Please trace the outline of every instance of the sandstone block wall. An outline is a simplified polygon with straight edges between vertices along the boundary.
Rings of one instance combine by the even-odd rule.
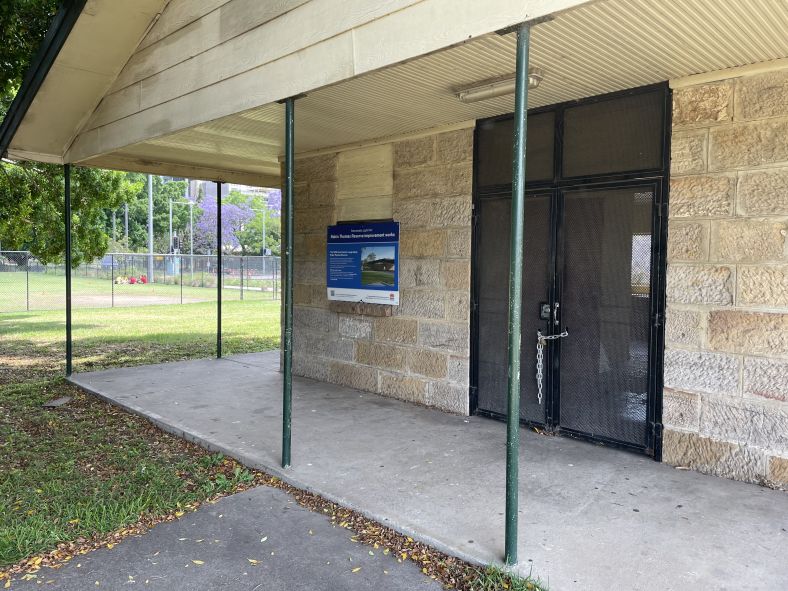
[[[386,144],[296,160],[295,210],[294,333],[294,373],[300,375],[415,402],[462,414],[469,413],[469,335],[473,133],[470,128]],[[400,223],[400,305],[395,307],[327,301],[326,293],[326,226],[342,220],[392,218]]]
[[[663,457],[666,462],[740,480],[788,485],[788,190],[788,69],[674,90],[668,258],[664,409],[665,431]]]

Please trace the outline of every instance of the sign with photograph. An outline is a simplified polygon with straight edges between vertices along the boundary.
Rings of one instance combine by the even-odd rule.
[[[373,303],[393,305],[399,305],[398,273],[399,229],[399,222],[362,222],[350,224],[343,224],[327,227],[327,294],[329,300]]]

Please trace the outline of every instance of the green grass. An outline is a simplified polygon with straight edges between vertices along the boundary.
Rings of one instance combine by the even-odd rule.
[[[184,302],[216,301],[215,277],[205,277],[206,287],[200,287],[200,274],[195,273],[194,281],[197,286],[190,285],[189,273],[184,273],[184,287],[177,283],[115,284],[108,278],[87,277],[76,274],[72,277],[72,304],[74,308],[95,308],[112,307],[114,292],[115,307],[135,305],[180,303],[182,297]],[[29,305],[30,310],[64,309],[65,304],[65,276],[54,274],[16,272],[12,273],[0,273],[0,313],[7,312],[26,311]],[[248,281],[244,283],[244,300],[274,300],[274,291],[263,291],[259,288],[273,289],[274,283],[269,280],[251,280],[251,289]],[[223,300],[229,301],[240,300],[241,292],[238,279],[227,278],[224,283]]]
[[[499,591],[507,589],[511,591],[546,591],[547,587],[539,580],[535,580],[530,577],[520,577],[513,575],[505,570],[495,566],[490,566],[478,575],[471,587],[473,591]]]
[[[374,284],[379,285],[394,286],[394,272],[380,271],[362,270],[362,285],[369,285]]]
[[[250,474],[236,465],[156,429],[147,422],[104,403],[69,385],[62,378],[64,350],[64,319],[62,310],[30,313],[0,314],[0,521],[0,568],[54,547],[61,542],[92,538],[144,520],[152,521],[220,492],[230,492],[251,479]],[[214,356],[215,352],[215,303],[86,310],[74,310],[74,371]],[[224,350],[227,354],[267,350],[279,345],[279,302],[234,302],[223,305]],[[74,397],[70,403],[57,409],[43,409],[43,402],[63,395]]]

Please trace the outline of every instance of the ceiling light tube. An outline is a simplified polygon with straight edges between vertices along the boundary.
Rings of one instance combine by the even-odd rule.
[[[462,102],[467,103],[471,103],[503,96],[514,93],[515,89],[515,80],[514,75],[505,78],[479,84],[456,91],[457,98]],[[529,88],[533,89],[538,87],[544,77],[541,69],[537,67],[533,67],[529,69]]]

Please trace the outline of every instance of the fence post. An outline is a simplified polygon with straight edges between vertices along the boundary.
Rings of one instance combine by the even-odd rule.
[[[244,273],[243,256],[241,256],[239,260],[240,270],[240,299],[242,302],[244,298],[243,294],[244,284]]]
[[[183,268],[182,261],[181,257],[178,258],[179,262],[180,282],[180,303],[183,304]]]
[[[163,266],[164,270],[163,279],[163,284],[166,285],[166,277],[167,277],[166,273],[167,269],[166,270],[167,264],[167,257],[170,255],[164,255],[163,258],[164,265]]]
[[[114,264],[114,254],[111,254],[111,307],[115,308],[114,307],[114,277],[115,279],[114,269],[115,265]]]

